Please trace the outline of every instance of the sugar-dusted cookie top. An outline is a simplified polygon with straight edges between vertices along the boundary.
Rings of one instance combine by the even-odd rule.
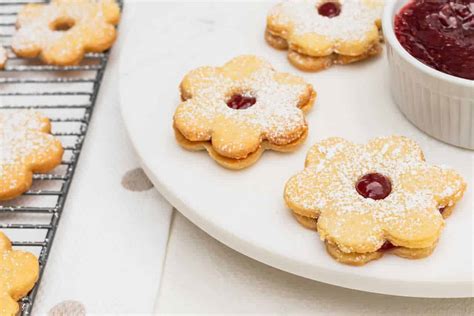
[[[10,240],[0,231],[0,315],[16,315],[19,311],[19,307],[17,301],[26,296],[36,283],[39,273],[39,266],[37,258],[33,254],[21,251],[16,251],[12,249]]]
[[[317,229],[322,239],[346,253],[369,253],[377,251],[387,241],[396,246],[419,249],[433,247],[437,241],[444,224],[442,213],[444,208],[450,207],[460,200],[466,188],[466,184],[462,177],[452,169],[431,165],[425,162],[422,151],[414,141],[399,135],[374,139],[364,145],[355,144],[340,138],[329,138],[318,143],[309,151],[306,161],[306,168],[288,181],[284,195],[288,206],[297,214],[317,219]]]
[[[276,5],[270,12],[267,18],[267,27],[272,33],[286,39],[291,49],[310,56],[327,56],[335,52],[342,55],[357,56],[366,53],[373,45],[379,41],[379,27],[383,4],[383,0],[287,0]]]
[[[286,146],[298,140],[306,133],[307,129],[304,112],[311,107],[315,98],[315,93],[311,85],[307,83],[301,78],[285,73],[276,72],[269,63],[262,59],[254,56],[240,56],[230,61],[222,67],[202,67],[188,73],[181,84],[181,90],[183,101],[176,110],[174,117],[174,127],[190,142],[211,142],[214,150],[220,155],[234,159],[243,159],[258,149],[264,141],[279,146]]]
[[[60,65],[71,65],[79,63],[87,52],[102,52],[111,47],[116,37],[115,25],[120,21],[120,9],[115,0],[53,0],[49,3],[43,4],[35,3],[24,6],[19,12],[17,22],[17,30],[12,39],[12,49],[19,57],[32,58],[39,56],[46,63]]]
[[[11,199],[28,190],[31,185],[33,172],[46,172],[56,167],[61,161],[63,153],[63,149],[59,140],[49,134],[51,129],[50,122],[47,118],[36,112],[30,111],[2,111],[0,117],[0,200]]]

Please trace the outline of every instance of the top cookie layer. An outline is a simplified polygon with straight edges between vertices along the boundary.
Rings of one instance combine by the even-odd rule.
[[[18,15],[17,23],[17,30],[12,39],[12,48],[18,56],[28,58],[40,56],[45,62],[50,64],[65,65],[78,64],[82,59],[85,52],[101,52],[111,47],[116,37],[115,25],[119,22],[120,10],[115,0],[54,0],[47,4],[29,4],[23,7]]]
[[[290,179],[285,187],[285,199],[290,208],[299,215],[318,219],[317,226],[322,239],[338,246],[341,251],[349,253],[364,253],[377,251],[388,239],[393,245],[411,248],[423,248],[432,247],[436,242],[445,223],[438,209],[454,205],[462,196],[466,188],[466,184],[462,177],[452,169],[430,165],[424,162],[423,153],[415,141],[399,136],[377,138],[364,145],[355,144],[340,138],[330,138],[315,145],[308,153],[305,170]],[[356,191],[356,184],[363,176],[374,173],[382,174],[391,181],[391,192],[386,198],[378,200],[364,197]]]
[[[243,158],[257,150],[264,140],[277,145],[287,145],[297,140],[306,132],[307,126],[303,111],[311,106],[315,93],[311,85],[306,83],[303,79],[286,73],[281,73],[274,71],[269,63],[255,56],[240,56],[230,61],[222,67],[204,67],[191,71],[184,79],[181,84],[182,97],[185,101],[178,106],[174,118],[174,125],[183,135],[187,139],[191,141],[212,141],[213,148],[222,156],[238,159]],[[231,97],[236,94],[255,98],[255,104],[247,109],[240,110],[232,109],[226,104]]]
[[[293,50],[312,56],[327,56],[334,52],[345,55],[355,56],[364,54],[373,44],[379,40],[379,32],[378,25],[383,7],[383,0],[334,0],[341,5],[341,11],[339,15],[331,18],[323,16],[318,13],[318,6],[327,2],[326,0],[289,0],[276,5],[270,12],[267,19],[267,27],[274,34],[286,39]]]
[[[39,270],[38,261],[35,256],[30,253],[19,251],[15,251],[12,249],[10,240],[0,231],[0,315],[16,315],[19,311],[19,307],[17,301],[26,295],[33,287],[38,278]]]
[[[4,112],[0,113],[0,200],[4,200],[14,198],[27,190],[31,186],[32,178],[32,172],[46,172],[57,166],[61,161],[63,153],[63,149],[59,140],[49,134],[51,128],[49,120],[37,112],[29,111],[17,111],[15,112]]]

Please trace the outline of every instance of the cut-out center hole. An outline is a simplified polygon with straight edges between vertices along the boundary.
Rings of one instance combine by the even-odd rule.
[[[365,175],[358,180],[356,184],[356,189],[359,194],[365,198],[369,198],[375,200],[381,200],[386,198],[390,194],[392,190],[392,186],[391,182],[389,178],[379,173],[371,173]]]
[[[333,1],[328,1],[330,2],[325,2],[317,6],[318,12],[319,14],[326,17],[331,18],[338,16],[341,12],[341,5],[339,2]]]
[[[230,98],[226,103],[228,107],[237,110],[241,110],[249,108],[255,104],[256,102],[256,98],[251,96],[239,94],[235,94],[230,97]]]
[[[75,22],[72,18],[62,17],[57,19],[52,23],[51,24],[51,28],[53,31],[64,32],[65,32],[69,30],[74,27],[75,23]]]

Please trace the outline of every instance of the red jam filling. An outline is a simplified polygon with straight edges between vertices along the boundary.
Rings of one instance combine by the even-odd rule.
[[[385,198],[391,193],[392,187],[390,180],[385,176],[379,173],[370,173],[360,178],[356,184],[356,188],[357,192],[365,198],[369,198],[375,200],[380,200]]]
[[[396,248],[396,246],[394,246],[391,242],[387,241],[386,240],[380,249],[379,247],[379,251],[386,251],[390,250],[394,248]]]
[[[402,46],[413,56],[430,67],[451,75],[467,79],[474,80],[474,0],[413,0],[400,10],[395,19],[395,33]]]
[[[227,102],[227,106],[233,109],[237,110],[241,110],[249,108],[255,104],[256,102],[256,98],[254,97],[245,96],[240,94],[234,94]]]
[[[340,3],[336,2],[326,2],[318,6],[318,13],[323,16],[330,18],[338,16],[341,12],[341,7]]]

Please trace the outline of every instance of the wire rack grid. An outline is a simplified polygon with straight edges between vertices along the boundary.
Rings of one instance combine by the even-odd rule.
[[[91,118],[109,57],[109,52],[88,54],[80,65],[63,67],[44,65],[39,60],[24,60],[14,55],[9,44],[15,29],[16,16],[22,6],[29,3],[47,3],[49,0],[0,0],[0,45],[7,49],[8,61],[4,70],[0,72],[0,111],[8,111],[22,109],[35,109],[50,117],[53,127],[52,133],[62,141],[65,152],[61,165],[49,174],[35,174],[32,188],[20,197],[12,201],[0,203],[0,229],[10,237],[15,248],[33,252],[38,256],[40,267],[39,280],[31,292],[20,302],[22,315],[30,315],[51,249],[68,194]],[[119,1],[121,7],[123,2]]]

